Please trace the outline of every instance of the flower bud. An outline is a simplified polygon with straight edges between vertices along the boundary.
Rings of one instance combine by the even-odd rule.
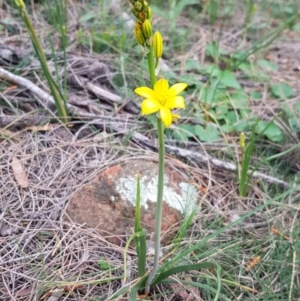
[[[25,4],[24,4],[23,0],[15,0],[15,4],[23,10],[26,8]]]
[[[181,116],[177,114],[171,114],[172,120],[172,122],[177,122],[178,119],[182,117]]]
[[[139,2],[135,2],[134,7],[138,12],[141,12],[143,9],[143,4]]]
[[[153,39],[153,44],[154,54],[156,58],[161,58],[163,51],[163,40],[161,35],[160,32],[156,31],[154,34]]]
[[[143,22],[144,22],[147,16],[147,13],[143,11],[144,12],[140,12],[138,18],[140,20]]]
[[[148,10],[149,5],[147,1],[144,1],[143,4],[143,11],[147,12]]]
[[[147,19],[151,20],[153,15],[152,10],[150,7],[151,6],[148,6],[147,15]]]
[[[242,150],[246,149],[245,148],[245,135],[243,131],[240,135],[240,139],[239,143]]]
[[[145,42],[146,42],[144,36],[140,27],[139,26],[138,22],[137,22],[134,29],[134,33],[137,41],[140,45],[144,46]]]
[[[135,6],[133,4],[131,7],[131,11],[133,15],[137,18],[139,18],[140,12],[136,10]]]
[[[151,22],[147,19],[143,22],[142,27],[143,34],[145,38],[145,39],[149,39],[152,35],[152,29]]]

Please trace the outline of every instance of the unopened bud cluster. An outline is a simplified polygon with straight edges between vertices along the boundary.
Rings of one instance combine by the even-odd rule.
[[[142,22],[144,22],[146,19],[151,20],[152,16],[152,11],[147,1],[141,0],[130,0],[131,4],[131,10],[133,14],[136,18]]]
[[[137,19],[134,29],[134,33],[137,41],[140,45],[145,46],[145,44],[151,46],[153,45],[154,54],[156,58],[160,58],[162,56],[163,48],[163,40],[161,34],[157,31],[152,37],[152,27],[151,23],[152,15],[152,11],[147,1],[143,0],[130,0],[131,6],[131,10],[133,14]]]

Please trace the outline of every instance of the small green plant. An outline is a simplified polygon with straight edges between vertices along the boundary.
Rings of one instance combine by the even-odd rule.
[[[251,179],[251,175],[248,174],[250,165],[250,161],[254,148],[254,143],[255,139],[254,135],[254,131],[252,131],[250,141],[246,146],[246,140],[244,132],[243,131],[240,135],[240,141],[239,141],[241,153],[241,160],[239,172],[239,194],[241,197],[245,197],[248,191],[249,183]]]

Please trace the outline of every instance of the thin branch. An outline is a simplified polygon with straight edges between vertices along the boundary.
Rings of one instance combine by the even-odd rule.
[[[214,166],[220,168],[234,172],[237,170],[236,165],[230,162],[225,162],[213,157],[206,154],[203,154],[198,151],[192,151],[168,145],[166,145],[166,152],[173,154],[178,157],[184,158],[188,158],[192,160],[195,160],[202,163],[210,163]],[[289,183],[268,175],[256,171],[251,175],[255,178],[258,178],[263,180],[268,183],[274,184],[278,184],[286,188],[292,187]],[[143,143],[148,146],[152,146],[152,148],[157,145],[157,141],[151,140],[139,133],[134,133],[133,138],[135,140]],[[249,175],[253,171],[249,170]]]
[[[29,80],[20,76],[14,74],[0,67],[0,78],[12,82],[21,86],[29,90],[33,93],[39,98],[44,101],[47,107],[55,111],[55,102],[53,97],[49,94],[40,88]],[[102,97],[113,102],[120,101],[121,97],[103,89],[92,84],[87,85],[91,91],[98,96]],[[96,115],[83,112],[74,106],[67,104],[69,112],[72,116],[79,116],[94,119]]]

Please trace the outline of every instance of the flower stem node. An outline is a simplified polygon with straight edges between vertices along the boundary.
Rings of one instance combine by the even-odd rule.
[[[156,58],[161,58],[163,51],[163,40],[161,35],[160,32],[156,31],[154,34],[153,39],[153,46],[154,54]]]
[[[152,35],[152,28],[151,23],[147,18],[142,24],[143,36],[144,34],[145,39],[150,39]]]
[[[188,85],[185,83],[178,83],[174,85],[169,88],[169,82],[165,79],[159,79],[155,84],[153,90],[147,87],[140,87],[135,89],[135,93],[145,98],[147,98],[141,103],[142,115],[147,115],[158,112],[157,116],[162,120],[166,127],[170,127],[173,121],[179,118],[179,115],[171,113],[171,109],[181,108],[184,109],[185,107],[184,99],[182,96],[178,96]]]

